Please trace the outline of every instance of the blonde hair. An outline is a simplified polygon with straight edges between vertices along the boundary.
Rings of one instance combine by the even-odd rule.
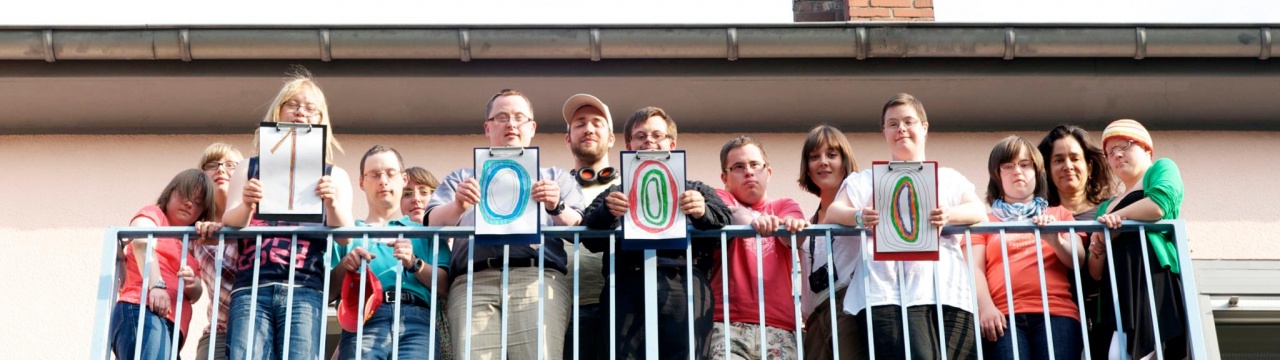
[[[313,95],[312,101],[318,109],[319,124],[326,125],[326,153],[325,160],[326,164],[333,164],[333,150],[343,153],[343,148],[333,135],[333,129],[327,108],[327,102],[323,92],[315,81],[311,73],[301,66],[296,65],[290,68],[285,83],[272,101],[262,122],[278,122],[281,114],[281,108],[290,98],[308,91]],[[255,130],[253,146],[256,152],[259,147],[259,133]]]
[[[219,142],[209,145],[204,151],[201,160],[197,165],[197,169],[203,169],[204,164],[217,161],[225,157],[232,156],[243,159],[243,155],[239,151],[229,144]]]

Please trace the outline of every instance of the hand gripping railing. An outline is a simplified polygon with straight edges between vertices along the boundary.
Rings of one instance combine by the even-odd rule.
[[[1078,221],[1058,222],[1043,226],[1036,226],[1026,222],[989,223],[970,226],[949,226],[942,229],[943,236],[957,235],[967,250],[967,258],[973,258],[970,234],[1000,234],[1002,254],[1008,254],[1002,237],[1007,233],[1033,233],[1037,241],[1042,241],[1040,233],[1078,232],[1102,232],[1108,241],[1108,254],[1110,254],[1110,239],[1113,232],[1137,231],[1143,234],[1152,230],[1171,234],[1177,247],[1183,287],[1183,301],[1186,307],[1187,333],[1193,359],[1207,359],[1207,347],[1204,342],[1203,329],[1213,324],[1202,324],[1198,304],[1195,278],[1189,250],[1184,221],[1174,220],[1150,223],[1127,221],[1117,230],[1105,231],[1101,224],[1091,221]],[[198,242],[194,238],[194,227],[168,227],[146,228],[114,227],[107,229],[102,246],[101,270],[99,279],[91,354],[91,359],[107,359],[110,353],[108,338],[112,308],[117,300],[118,290],[124,275],[118,257],[123,239],[152,239],[142,263],[154,261],[154,241],[160,238],[182,238],[184,250]],[[283,237],[295,239],[299,237],[328,239],[324,261],[326,269],[333,269],[329,252],[334,250],[334,238],[347,238],[359,241],[369,238],[432,238],[431,250],[437,249],[441,237],[466,239],[473,235],[474,228],[468,227],[348,227],[338,228],[316,227],[248,227],[237,229],[223,229],[216,240],[202,240],[204,244],[224,244],[228,240],[238,239],[257,240],[249,243],[260,245],[262,237]],[[804,281],[808,274],[799,274],[802,246],[797,245],[797,236],[806,236],[811,240],[817,240],[828,249],[848,241],[862,241],[861,259],[840,259],[832,257],[833,251],[826,251],[826,263],[841,266],[854,266],[860,270],[858,262],[870,262],[872,257],[866,249],[871,249],[872,236],[861,229],[834,225],[813,225],[797,234],[781,229],[770,235],[790,250],[789,258],[792,271],[787,275],[793,284],[788,290],[796,301],[795,310],[796,329],[793,333],[796,346],[795,352],[803,359],[805,350],[804,345],[803,318],[800,309],[800,291],[808,291]],[[692,284],[692,251],[685,248],[687,262],[682,272],[686,275],[686,298],[689,335],[687,339],[691,360],[702,350],[721,345],[726,354],[730,352],[729,313],[728,295],[720,300],[725,310],[723,314],[725,321],[718,325],[726,333],[723,343],[711,344],[709,340],[695,338],[692,311],[694,303]],[[610,230],[593,230],[576,227],[544,227],[541,232],[545,239],[560,238],[572,242],[574,251],[566,256],[578,256],[578,248],[582,243],[617,239],[617,232]],[[728,226],[719,230],[704,230],[689,229],[694,241],[715,241],[706,238],[720,239],[720,249],[725,250],[727,244],[735,238],[744,238],[758,249],[762,248],[763,241],[774,240],[758,236],[754,230],[747,226]],[[615,330],[616,326],[615,293],[616,255],[620,251],[611,246],[607,258],[609,303],[608,324],[610,350],[605,352],[610,356],[621,355],[616,353],[618,339]],[[852,341],[852,337],[839,335],[837,316],[850,316],[835,313],[835,302],[844,300],[836,298],[834,271],[828,271],[828,294],[825,300],[829,302],[831,334],[831,350],[835,359],[839,358],[840,341]],[[545,285],[540,281],[538,286],[540,298],[538,322],[538,343],[540,348],[560,345],[546,340],[543,301],[546,295]],[[437,299],[431,299],[430,306],[433,321],[429,331],[431,359],[439,355],[434,353],[436,333],[447,329],[437,329],[434,320],[437,315]],[[569,312],[573,318],[574,327],[570,330],[574,339],[579,338],[577,303],[579,289],[576,280],[572,287],[573,311]],[[765,289],[761,267],[752,269],[754,273],[757,298],[763,299],[766,291],[784,291],[784,289]],[[868,310],[866,335],[868,350],[874,358],[874,330],[871,325],[872,317]],[[454,338],[463,338],[465,345],[457,357],[463,359],[470,359],[472,344],[467,334],[454,334]],[[945,345],[947,333],[943,330],[942,304],[936,304],[939,342]],[[753,322],[766,323],[764,301],[754,304],[759,312],[756,319],[733,319],[733,322]],[[657,358],[659,341],[650,338],[644,352],[651,358]],[[657,325],[657,318],[651,301],[645,314],[645,326]],[[394,303],[397,314],[393,332],[393,342],[398,343],[400,339],[399,313],[401,302]],[[1047,291],[1042,285],[1040,290],[1041,300],[1046,304],[1043,309],[1031,309],[1030,312],[1041,312],[1048,319]],[[767,352],[765,327],[761,326],[759,330],[760,351],[762,355]],[[1086,360],[1091,360],[1088,351],[1088,337],[1082,320],[1080,328],[1085,350],[1084,355]],[[1086,318],[1086,310],[1083,306],[1083,295],[1077,291],[1076,302],[1081,320]],[[1076,265],[1073,271],[1072,279],[1080,289],[1083,265]],[[981,333],[977,320],[977,297],[973,296],[975,314],[973,327],[976,335]],[[1116,273],[1109,255],[1108,275],[1114,288]],[[1037,260],[1040,283],[1045,284],[1044,262]],[[728,294],[728,276],[722,276],[722,284],[708,284],[712,286],[720,286],[724,294]],[[1146,271],[1148,302],[1153,302],[1149,270]],[[323,295],[326,300],[330,298],[328,273],[326,271]],[[440,286],[433,275],[431,283],[432,297],[440,298],[436,290]],[[1150,259],[1146,257],[1146,241],[1142,241],[1144,269],[1149,269]],[[219,256],[214,284],[217,286],[223,264]],[[1009,301],[1010,313],[1008,317],[1011,332],[1016,331],[1012,326],[1013,322],[1013,302]],[[730,269],[727,257],[721,256],[720,269]],[[1118,320],[1120,309],[1118,299],[1111,304]],[[904,334],[908,333],[905,309],[901,321]],[[148,276],[159,276],[159,274],[150,274],[148,266],[143,268],[144,284]],[[520,357],[540,358],[546,352],[541,350],[534,354]],[[969,272],[970,288],[974,288],[975,274]],[[467,321],[466,332],[471,332],[468,319],[452,319],[453,322]],[[935,276],[934,293],[936,300],[941,285],[936,283]],[[402,289],[398,281],[394,289],[398,297]],[[344,358],[360,358],[360,354],[344,354]],[[540,250],[539,271],[545,269]],[[210,320],[216,322],[217,310],[216,305]],[[758,251],[756,255],[757,265],[764,261]],[[563,349],[566,353],[572,350],[575,358],[579,355],[576,349]],[[213,304],[217,303],[219,291],[214,291]],[[321,333],[325,334],[324,325],[328,322],[321,319]],[[323,334],[318,349],[325,349]],[[1077,248],[1072,246],[1072,259],[1076,258]],[[368,264],[363,262],[360,271],[367,271]],[[316,359],[327,359],[321,350]],[[1125,349],[1125,339],[1122,335],[1120,348]],[[904,352],[909,352],[908,342],[904,341]],[[700,348],[696,345],[701,339],[706,348]],[[846,296],[867,296],[871,294],[846,294]],[[504,281],[509,269],[502,269]],[[177,312],[180,324],[180,316],[194,316]],[[396,349],[389,349],[393,356],[398,354]],[[468,301],[473,290],[468,286]],[[363,318],[359,328],[357,332],[363,331]],[[468,265],[474,259],[468,253]],[[1037,246],[1037,257],[1043,256]],[[1005,271],[1007,284],[1009,280],[1009,272]],[[567,271],[578,272],[576,266]],[[502,328],[506,328],[506,320],[504,316]],[[590,336],[604,336],[604,334],[586,334]],[[1163,359],[1162,355],[1157,350],[1157,357]],[[978,351],[978,358],[982,359],[982,352]],[[175,353],[178,346],[171,346]],[[295,244],[290,251],[296,252]],[[144,304],[140,310],[147,311]],[[364,296],[360,296],[362,304],[362,309]],[[506,343],[505,333],[502,343]],[[508,261],[504,255],[504,264]],[[576,340],[570,344],[579,344]]]

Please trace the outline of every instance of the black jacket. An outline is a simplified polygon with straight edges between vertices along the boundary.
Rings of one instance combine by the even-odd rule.
[[[701,182],[695,181],[686,181],[685,186],[686,190],[697,190],[705,197],[706,211],[701,219],[688,218],[689,223],[695,228],[701,230],[719,229],[731,223],[731,212],[716,193],[715,189]],[[605,202],[609,194],[621,191],[621,185],[613,185],[594,199],[584,212],[584,225],[592,229],[618,229],[621,225],[621,219],[612,215]],[[719,249],[720,237],[692,237],[691,244],[693,249],[695,266],[705,272],[711,268],[715,252]],[[617,269],[619,273],[640,268],[643,261],[643,253],[638,250],[622,250],[619,245],[617,256]],[[662,266],[685,266],[685,250],[657,250],[658,264]],[[593,252],[604,252],[602,272],[607,275],[609,265],[607,253],[609,246],[609,239],[583,239],[582,244]]]

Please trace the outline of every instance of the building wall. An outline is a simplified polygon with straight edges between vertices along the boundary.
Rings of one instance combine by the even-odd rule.
[[[125,225],[137,208],[154,201],[165,184],[177,172],[197,165],[200,152],[210,143],[223,140],[246,150],[252,138],[247,135],[94,136],[90,135],[39,135],[35,136],[0,136],[0,181],[4,191],[0,203],[0,237],[7,250],[0,253],[0,270],[9,276],[0,307],[9,310],[0,337],[10,344],[24,344],[8,348],[12,358],[83,358],[88,354],[105,227]],[[1280,153],[1280,132],[1155,132],[1156,156],[1174,158],[1181,168],[1187,191],[1182,215],[1188,221],[1194,259],[1280,259],[1280,248],[1257,241],[1279,232],[1280,188],[1254,185],[1271,183],[1280,173],[1274,154]],[[487,145],[482,136],[370,135],[337,135],[347,152],[337,157],[337,164],[349,170],[355,184],[359,158],[373,144],[389,145],[402,151],[408,165],[422,166],[440,175],[470,164],[467,148]],[[962,172],[983,193],[986,181],[985,162],[991,146],[1007,133],[934,133],[929,141],[930,157]],[[808,213],[815,209],[817,198],[802,191],[796,183],[803,134],[760,134],[773,168],[770,196],[796,198]],[[718,151],[731,134],[682,134],[677,146],[690,152],[689,177],[720,188]],[[860,167],[889,156],[883,139],[879,133],[850,133]],[[543,164],[572,166],[571,158],[564,144],[564,133],[538,135],[533,144],[544,148]],[[197,317],[183,357],[193,358],[194,344],[205,322]],[[356,194],[354,214],[362,218],[366,208],[362,194]],[[1042,133],[1020,133],[1037,143]],[[195,307],[197,315],[206,313],[204,300]],[[619,134],[614,151],[623,149]]]
[[[798,22],[825,21],[935,21],[934,0],[793,0],[793,21]]]

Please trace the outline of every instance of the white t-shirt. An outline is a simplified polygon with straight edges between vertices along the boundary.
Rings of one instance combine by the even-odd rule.
[[[964,244],[963,235],[942,236],[939,246],[939,261],[872,261],[870,253],[856,255],[861,257],[844,300],[844,311],[850,314],[857,314],[868,306],[891,305],[908,306],[942,304],[973,312],[972,278],[962,248]],[[940,207],[952,207],[960,205],[964,194],[973,192],[976,188],[963,175],[951,168],[938,168],[938,198]],[[871,206],[872,182],[871,168],[846,177],[840,192],[849,197],[852,204],[863,207]],[[872,237],[868,237],[864,248],[871,248]],[[935,283],[938,295],[935,301]]]

